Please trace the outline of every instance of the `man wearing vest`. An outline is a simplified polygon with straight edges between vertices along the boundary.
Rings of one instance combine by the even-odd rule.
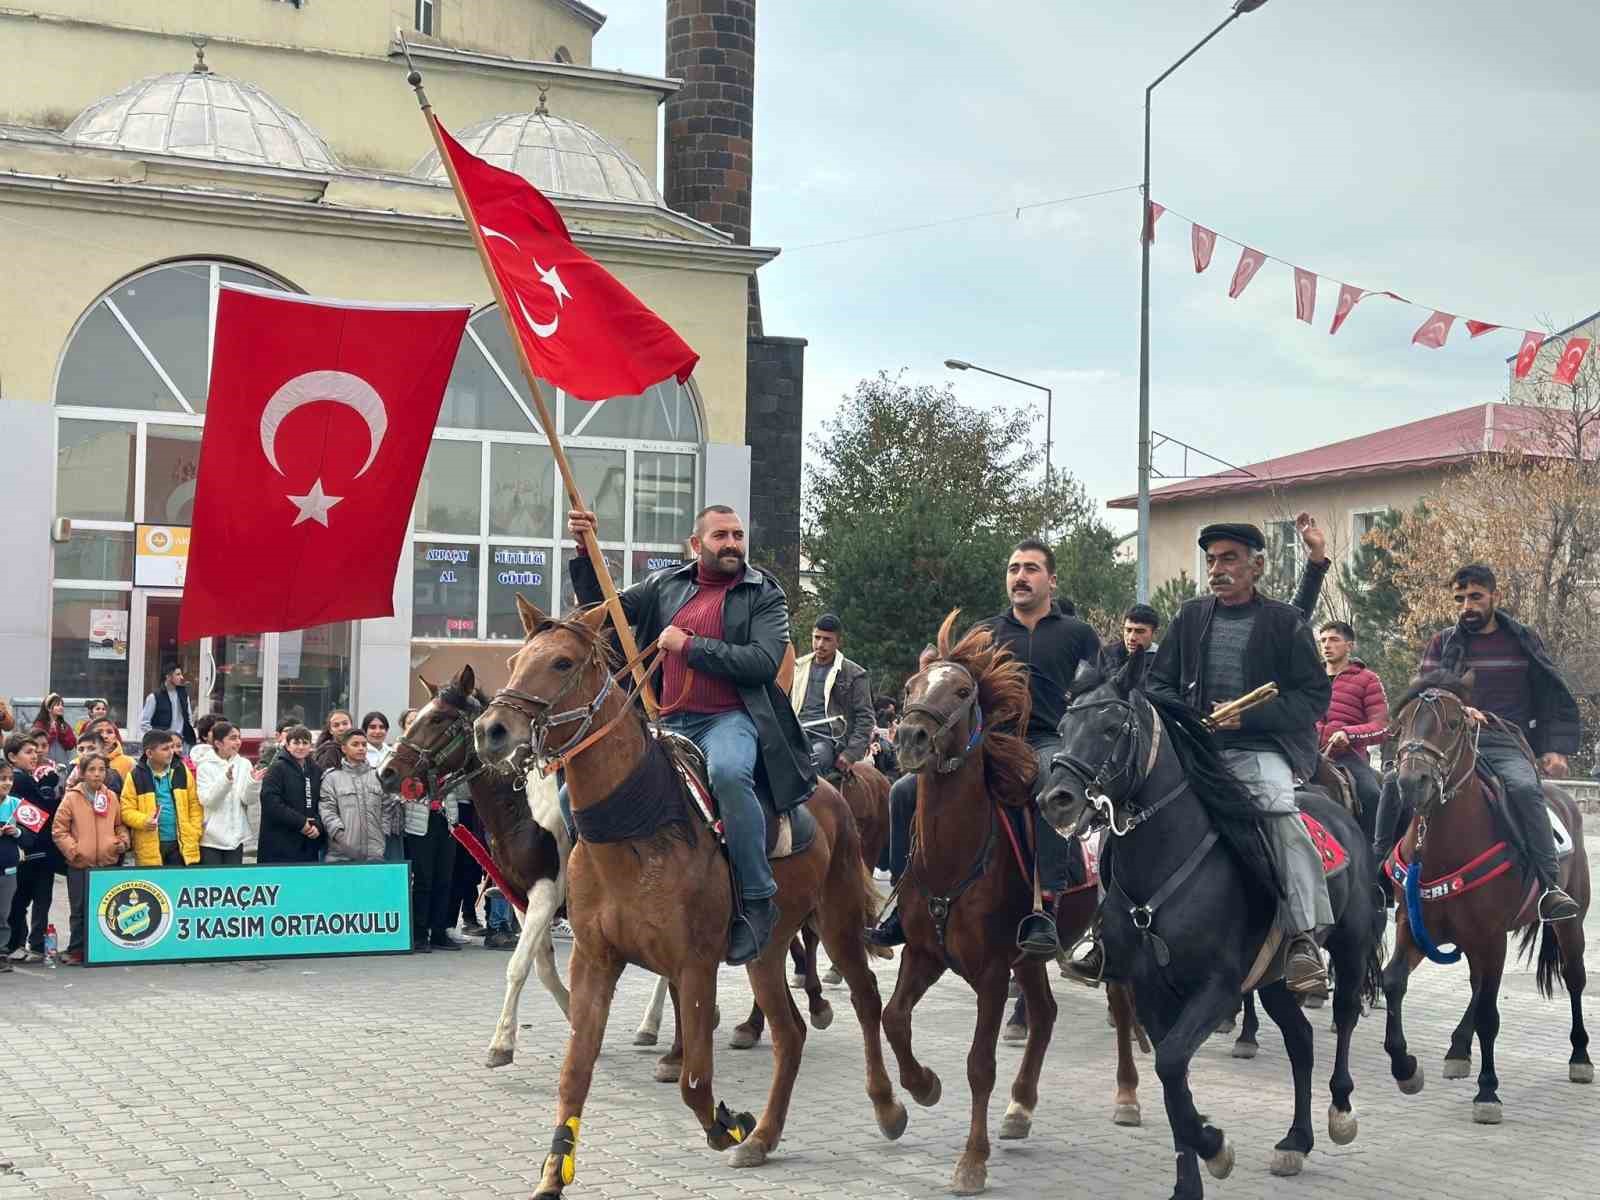
[[[843,627],[835,614],[823,613],[816,621],[812,636],[813,652],[796,661],[790,703],[812,748],[813,759],[819,772],[843,772],[868,754],[874,723],[869,683],[865,669],[839,652]]]
[[[164,664],[161,685],[145,698],[140,712],[138,731],[142,735],[153,730],[167,731],[180,736],[186,749],[198,740],[191,720],[190,704],[182,667],[174,661]]]

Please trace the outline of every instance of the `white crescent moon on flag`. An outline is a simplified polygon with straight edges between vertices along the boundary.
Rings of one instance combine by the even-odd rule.
[[[263,451],[269,463],[280,475],[284,473],[276,458],[275,440],[283,419],[299,408],[321,400],[345,405],[362,417],[369,430],[370,448],[366,459],[355,477],[363,475],[376,458],[387,429],[387,410],[381,397],[371,385],[356,375],[338,370],[319,370],[298,375],[280,387],[269,400],[263,411],[260,422],[260,438]]]
[[[559,313],[550,323],[541,323],[534,318],[527,308],[520,294],[514,289],[510,289],[525,322],[538,338],[545,339],[553,335],[559,327]],[[485,238],[495,238],[506,242],[520,253],[520,248],[512,238],[486,226],[479,226]],[[558,293],[557,300],[559,310],[560,298]]]

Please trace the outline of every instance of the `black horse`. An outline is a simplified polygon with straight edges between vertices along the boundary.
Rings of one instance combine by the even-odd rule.
[[[1276,917],[1281,892],[1249,793],[1229,773],[1204,722],[1188,708],[1158,702],[1134,688],[1129,667],[1107,682],[1087,667],[1080,671],[1061,730],[1064,741],[1041,801],[1047,820],[1065,834],[1104,822],[1112,832],[1101,865],[1107,895],[1101,911],[1108,977],[1132,982],[1140,1022],[1156,1042],[1156,1061],[1177,1156],[1174,1200],[1194,1200],[1204,1194],[1197,1158],[1220,1180],[1231,1171],[1236,1155],[1221,1129],[1201,1121],[1189,1089],[1188,1068],[1194,1054],[1234,1007]],[[1377,952],[1380,916],[1371,886],[1371,853],[1355,820],[1320,793],[1308,793],[1301,802],[1346,848],[1352,863],[1329,884],[1336,921],[1326,941],[1335,966],[1336,1062],[1330,1081],[1329,1135],[1337,1145],[1352,1142],[1357,1132],[1348,1062],[1350,1039],[1365,999],[1374,998],[1381,970]],[[1297,1175],[1313,1143],[1309,1092],[1314,1056],[1311,1026],[1281,980],[1260,987],[1261,1002],[1283,1033],[1295,1083],[1294,1120],[1269,1162],[1274,1175]]]

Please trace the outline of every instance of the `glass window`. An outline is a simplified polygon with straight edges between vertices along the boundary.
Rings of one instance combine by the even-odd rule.
[[[208,329],[210,313],[210,266],[195,264],[157,270],[128,281],[113,291],[109,297],[150,353],[197,412],[203,410],[208,381]]]
[[[521,640],[524,635],[516,605],[516,597],[519,593],[529,602],[547,612],[551,611],[553,567],[557,559],[552,546],[505,545],[491,544],[487,588],[487,638]]]
[[[637,450],[634,456],[634,514],[633,537],[636,543],[680,543],[692,533],[694,514],[696,510],[695,485],[696,459],[694,455]]]
[[[217,637],[212,642],[212,664],[214,673],[209,700],[209,712],[221,714],[226,720],[242,729],[264,729],[261,636],[254,635]]]
[[[56,404],[182,412],[182,406],[109,310],[102,303],[93,309],[77,330],[62,362],[56,393]]]
[[[60,419],[58,425],[56,513],[60,515],[93,520],[132,521],[136,444],[135,426],[131,422]]]
[[[143,518],[148,522],[181,525],[191,525],[202,434],[202,428],[150,424],[146,432],[146,459]]]
[[[346,621],[340,623],[281,633],[278,639],[278,718],[295,718],[316,732],[333,709],[349,709],[350,698],[352,625]]]
[[[452,544],[416,542],[413,549],[413,638],[476,638],[480,636],[477,623],[479,584],[479,546],[475,544]]]
[[[556,473],[553,452],[548,446],[528,444],[501,444],[491,445],[490,534],[524,537],[552,537],[553,507]]]
[[[656,571],[677,567],[688,561],[689,557],[686,547],[683,552],[673,552],[642,550],[634,550],[632,557],[632,582],[637,583]]]
[[[124,591],[56,588],[52,596],[50,687],[68,697],[101,697],[110,700],[112,716],[125,723],[127,715],[122,712],[128,689],[128,640],[131,592]]]
[[[621,542],[625,536],[626,454],[621,450],[579,449],[568,449],[568,458],[578,485],[578,489],[597,516],[597,533],[600,540],[606,542]]]
[[[416,502],[416,524],[418,529],[436,533],[475,535],[480,532],[481,487],[481,443],[474,441],[435,440],[430,447]]]
[[[668,379],[638,396],[613,398],[598,404],[590,404],[570,396],[566,397],[563,428],[563,433],[579,433],[584,436],[669,441],[700,442],[699,424],[691,394],[674,379]]]
[[[491,367],[471,335],[462,338],[437,423],[442,427],[469,429],[494,429],[525,433],[531,431],[533,427],[500,378]],[[496,332],[506,351],[505,356],[496,352],[497,362],[523,395],[527,395],[518,364],[507,340],[498,311],[490,311],[491,321],[483,321],[473,327],[483,338],[486,330]],[[494,342],[486,341],[494,353]]]
[[[577,554],[575,548],[564,548],[562,552],[562,568],[560,581],[561,597],[560,609],[563,614],[567,613],[577,606],[578,602],[570,580],[570,572],[567,565]],[[603,553],[615,584],[620,589],[623,583],[623,558],[621,552],[606,549]]]
[[[66,543],[56,545],[54,577],[60,579],[110,580],[132,582],[134,532],[123,530],[100,530],[75,528]]]

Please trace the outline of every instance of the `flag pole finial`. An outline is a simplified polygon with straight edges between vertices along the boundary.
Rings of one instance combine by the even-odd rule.
[[[190,40],[196,51],[196,58],[192,68],[192,74],[202,75],[210,73],[211,69],[206,63],[204,57],[205,48],[208,43],[208,38],[203,35],[194,35]]]
[[[413,62],[403,28],[396,26],[396,36],[408,69],[406,80],[416,93],[420,108],[425,112],[431,110],[431,105],[422,86],[422,77]]]
[[[534,115],[545,116],[549,116],[549,112],[546,102],[550,84],[545,83],[536,84],[539,96],[537,106]]]

